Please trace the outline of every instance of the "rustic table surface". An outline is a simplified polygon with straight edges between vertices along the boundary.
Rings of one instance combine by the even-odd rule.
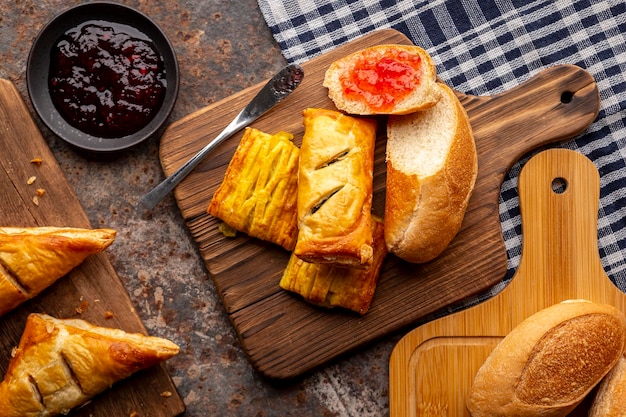
[[[148,218],[136,218],[132,209],[143,195],[164,178],[158,157],[159,143],[156,139],[140,145],[112,160],[94,160],[79,154],[51,133],[35,115],[36,121],[94,227],[111,227],[118,230],[118,240],[106,252],[150,334],[169,338],[181,346],[181,354],[167,362],[167,367],[186,406],[185,416],[380,416],[388,414],[388,362],[391,350],[403,334],[392,335],[365,349],[352,353],[295,380],[279,384],[265,380],[252,368],[239,344],[238,339],[172,197],[166,198]],[[213,0],[125,0],[119,1],[147,14],[165,30],[177,53],[181,73],[180,93],[170,121],[176,120],[267,78],[286,63],[258,8],[256,0],[223,1]],[[32,42],[41,28],[58,12],[80,2],[73,0],[12,0],[0,15],[0,77],[12,81],[35,116],[27,92],[25,78],[26,62]]]

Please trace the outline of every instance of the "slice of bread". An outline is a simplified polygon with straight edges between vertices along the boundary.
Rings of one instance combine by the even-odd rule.
[[[435,106],[423,111],[401,116],[390,116],[387,125],[387,137],[386,160],[387,166],[385,219],[385,238],[388,251],[409,262],[422,263],[434,259],[447,247],[460,229],[475,182],[478,168],[476,147],[467,114],[453,91],[441,82],[433,88],[441,91],[441,98]]]
[[[440,96],[439,90],[436,86],[436,70],[433,60],[425,50],[417,46],[395,45],[378,45],[355,52],[332,63],[326,72],[323,85],[328,88],[328,95],[338,109],[351,114],[362,115],[389,114],[406,114],[431,107],[436,104]],[[354,79],[361,85],[364,89],[355,88]]]

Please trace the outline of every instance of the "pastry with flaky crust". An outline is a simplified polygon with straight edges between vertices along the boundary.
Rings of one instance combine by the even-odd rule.
[[[228,167],[223,180],[213,197],[207,209],[208,213],[222,220],[232,228],[256,238],[283,246],[286,250],[293,250],[297,234],[296,211],[297,169],[300,150],[292,143],[293,135],[284,131],[271,135],[252,128],[246,128],[243,136]]]
[[[62,227],[0,227],[0,316],[13,309],[25,301],[34,297],[64,275],[80,264],[90,255],[101,252],[113,243],[116,235],[115,229],[89,229]]]
[[[332,264],[309,263],[304,261],[292,254],[280,282],[281,288],[301,295],[306,301],[319,306],[330,308],[339,307],[351,310],[363,315],[368,311],[372,301],[383,261],[387,253],[384,237],[384,226],[381,220],[373,218],[372,223],[373,247],[373,260],[371,266],[363,269],[339,267]]]
[[[179,346],[165,339],[127,332],[117,329],[99,327],[78,319],[61,320],[42,314],[31,314],[28,319],[19,345],[13,354],[5,377],[0,386],[0,416],[5,417],[49,417],[67,413],[72,409],[86,402],[112,385],[138,371],[170,358],[179,352]]]
[[[299,232],[294,252],[299,258],[312,263],[330,263],[359,268],[370,266],[373,258],[371,223],[374,152],[376,136],[376,120],[352,117],[333,110],[310,108],[304,110],[304,133],[302,141],[298,174],[298,196],[297,200]]]

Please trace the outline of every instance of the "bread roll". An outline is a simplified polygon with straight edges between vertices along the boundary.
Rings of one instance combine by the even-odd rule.
[[[387,125],[387,138],[386,159],[387,169],[385,215],[385,238],[388,251],[409,262],[420,263],[430,261],[442,253],[460,229],[477,176],[477,153],[468,116],[452,90],[444,84],[436,84],[441,93],[441,98],[435,106],[427,110],[403,116],[390,116]]]
[[[374,152],[376,133],[376,121],[368,119],[351,117],[333,110],[309,108],[303,111],[305,129],[301,147],[298,174],[297,209],[298,215],[298,233],[294,254],[304,261],[314,263],[330,263],[363,269],[371,265],[373,257],[371,222]]]
[[[406,114],[431,107],[439,100],[440,92],[435,86],[436,80],[436,69],[431,57],[425,50],[417,46],[395,45],[379,45],[362,50],[346,56],[332,63],[326,71],[323,85],[328,88],[328,94],[338,109],[351,114],[365,115],[386,114]]]
[[[549,417],[564,416],[574,409],[613,367],[622,356],[624,350],[626,334],[626,320],[622,312],[613,306],[581,300],[571,300],[551,306],[530,316],[511,331],[492,352],[476,375],[467,400],[467,407],[473,417],[512,416],[522,417],[539,416]]]
[[[590,417],[622,417],[626,416],[626,358],[623,354],[617,363],[601,382],[595,397],[588,415]]]

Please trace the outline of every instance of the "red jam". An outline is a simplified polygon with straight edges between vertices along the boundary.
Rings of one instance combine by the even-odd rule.
[[[67,122],[84,132],[94,136],[106,138],[120,137],[132,134],[140,130],[150,122],[161,106],[167,85],[163,59],[157,51],[153,43],[147,36],[133,28],[122,24],[100,21],[90,21],[67,31],[57,42],[52,51],[49,78],[49,88],[52,100]]]
[[[379,112],[387,112],[393,110],[395,103],[401,100],[411,93],[420,82],[420,56],[398,49],[390,48],[384,55],[377,51],[366,50],[359,56],[351,70],[344,73],[340,78],[344,94],[352,100],[361,100],[373,109]]]

